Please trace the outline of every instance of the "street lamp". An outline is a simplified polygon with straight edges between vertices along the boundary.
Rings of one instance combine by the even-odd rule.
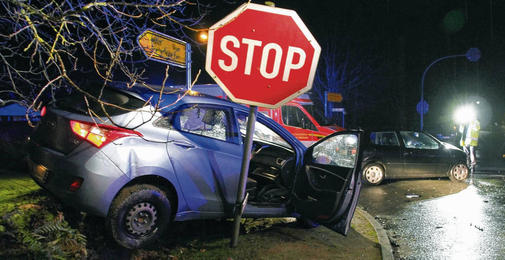
[[[200,31],[198,34],[198,40],[203,43],[207,43],[208,39],[208,32],[206,31]]]
[[[464,54],[460,54],[445,56],[437,59],[427,66],[422,75],[421,84],[421,97],[420,101],[417,105],[417,110],[420,115],[420,128],[421,132],[423,130],[423,126],[424,114],[427,113],[428,107],[428,105],[424,99],[424,82],[425,76],[428,70],[436,63],[442,60],[450,58],[461,57],[466,57],[469,61],[474,62],[478,61],[481,57],[481,53],[479,49],[477,48],[471,48]]]

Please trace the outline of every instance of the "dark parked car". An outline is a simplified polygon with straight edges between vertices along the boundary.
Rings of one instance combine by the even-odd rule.
[[[453,145],[440,141],[428,133],[413,131],[377,131],[369,133],[369,144],[364,153],[362,179],[368,184],[379,185],[384,179],[414,178],[435,177],[448,177],[454,181],[463,181],[468,177],[469,169],[467,165],[467,158],[466,153]]]
[[[97,102],[78,94],[49,104],[38,128],[32,137],[29,158],[33,178],[42,186],[66,203],[93,214],[107,218],[107,225],[116,241],[124,247],[133,248],[141,247],[158,238],[172,221],[232,217],[238,188],[245,126],[249,108],[221,99],[198,94],[185,96],[180,90],[160,96],[155,93],[135,92],[108,88],[101,95],[103,101],[121,106],[127,110],[106,104],[106,114]],[[271,217],[300,216],[324,225],[335,231],[346,234],[356,207],[361,185],[359,174],[360,156],[360,132],[350,131],[336,133],[307,148],[284,128],[264,115],[258,113],[247,186],[248,200],[244,212],[245,217]],[[161,100],[159,112],[150,102]]]

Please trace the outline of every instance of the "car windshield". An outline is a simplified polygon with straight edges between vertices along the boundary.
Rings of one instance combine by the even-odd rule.
[[[305,109],[319,124],[323,126],[330,125],[333,123],[331,122],[330,122],[321,110],[316,108],[313,104],[308,104],[310,105],[302,105]]]

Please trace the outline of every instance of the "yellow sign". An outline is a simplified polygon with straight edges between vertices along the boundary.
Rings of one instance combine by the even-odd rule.
[[[343,98],[341,94],[340,93],[336,93],[328,92],[327,95],[327,101],[332,102],[338,102],[336,103],[342,102]]]
[[[139,45],[142,49],[147,58],[161,62],[185,68],[186,66],[186,42],[180,40],[161,33],[155,31],[150,29],[148,29],[139,36],[137,40]]]

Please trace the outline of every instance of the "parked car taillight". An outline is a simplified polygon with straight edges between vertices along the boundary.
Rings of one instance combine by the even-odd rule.
[[[71,120],[70,124],[72,131],[80,137],[89,142],[95,146],[99,148],[119,138],[130,136],[138,136],[142,137],[142,134],[136,131],[108,125],[98,124],[87,122],[77,121]]]

